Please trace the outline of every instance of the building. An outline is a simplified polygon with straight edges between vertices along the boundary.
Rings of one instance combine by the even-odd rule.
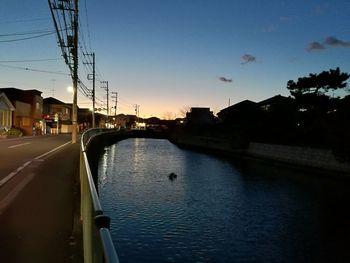
[[[78,117],[79,131],[81,132],[87,129],[92,128],[92,110],[88,108],[79,108],[78,111]],[[95,118],[96,120],[96,115]]]
[[[136,115],[132,115],[118,114],[115,118],[115,127],[118,128],[131,128],[135,127],[138,119]]]
[[[45,121],[45,129],[47,133],[72,133],[72,104],[68,104],[61,101],[52,97],[43,99],[43,118]]]
[[[276,96],[269,98],[265,100],[261,101],[257,104],[260,110],[262,110],[266,112],[281,111],[285,111],[290,109],[293,108],[293,100],[292,98],[279,95],[276,95]]]
[[[43,125],[42,112],[43,108],[43,99],[41,96],[41,92],[37,90],[23,90],[11,87],[9,88],[0,88],[0,93],[4,93],[14,108],[12,112],[12,119],[11,123],[12,127],[19,129],[23,132],[24,135],[41,134],[43,131],[44,126]],[[3,101],[7,101],[6,100],[3,94]]]
[[[241,125],[246,125],[250,124],[256,120],[257,114],[257,103],[249,100],[245,100],[238,103],[228,107],[222,110],[218,113],[218,116],[220,120],[224,125],[232,127],[234,126]]]
[[[186,119],[187,125],[192,126],[202,126],[211,125],[215,123],[215,116],[214,116],[212,111],[210,111],[210,108],[204,107],[192,107],[190,111],[186,113]]]
[[[7,97],[5,93],[0,93],[0,130],[4,130],[3,129],[7,130],[11,128],[12,126],[12,119],[13,111],[15,111],[15,108],[11,102]]]

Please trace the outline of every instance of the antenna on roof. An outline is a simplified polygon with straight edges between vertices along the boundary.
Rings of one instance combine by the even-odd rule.
[[[55,83],[56,79],[51,79],[53,85],[52,88],[51,92],[52,90],[52,97],[54,97],[55,87]]]

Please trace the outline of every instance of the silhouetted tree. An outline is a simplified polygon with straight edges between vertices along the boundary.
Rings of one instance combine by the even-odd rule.
[[[338,90],[345,89],[350,75],[346,73],[341,72],[339,68],[327,70],[317,74],[309,74],[309,76],[299,78],[296,82],[292,80],[288,81],[287,86],[291,94],[295,99],[298,111],[297,118],[298,126],[297,133],[299,142],[314,146],[321,147],[332,148],[340,146],[345,143],[344,136],[343,127],[348,124],[348,120],[344,116],[342,108],[343,100],[338,97],[334,98],[331,92]]]
[[[331,97],[328,93],[339,89],[343,89],[347,87],[347,80],[350,76],[349,74],[341,72],[339,68],[334,69],[336,70],[331,69],[328,71],[323,71],[318,74],[309,74],[309,76],[305,77],[298,78],[298,81],[289,80],[287,84],[287,88],[295,99],[296,102],[299,109],[303,109],[309,111],[309,114],[315,115],[323,114],[336,108],[337,99]]]
[[[327,92],[345,88],[348,84],[346,82],[350,75],[346,73],[341,73],[338,67],[334,70],[330,69],[329,71],[323,71],[319,74],[311,74],[310,73],[308,77],[304,77],[298,78],[297,83],[292,80],[288,80],[287,87],[290,91],[291,95],[297,99],[301,96],[308,94],[318,95],[318,96],[322,95],[326,95]]]

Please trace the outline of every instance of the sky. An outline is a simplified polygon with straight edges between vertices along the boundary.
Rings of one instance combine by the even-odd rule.
[[[96,107],[105,108],[106,92],[99,81],[108,81],[110,92],[118,92],[117,113],[135,114],[135,105],[139,105],[139,117],[156,116],[162,118],[181,117],[183,111],[193,107],[210,107],[215,114],[222,109],[246,99],[257,102],[279,94],[289,96],[286,86],[288,81],[338,67],[344,72],[350,73],[350,0],[296,0],[292,1],[272,0],[111,0],[101,1],[79,0],[79,42],[81,47],[79,61],[79,77],[88,88],[92,89],[92,81],[86,77],[93,72],[84,62],[82,51],[96,54]],[[35,38],[23,39],[45,32],[55,32],[48,1],[43,0],[2,0],[0,12],[0,87],[14,87],[22,89],[36,89],[43,92],[42,97],[54,97],[64,102],[72,103],[72,94],[66,90],[72,83],[68,68],[64,61],[54,33]],[[91,100],[78,91],[78,106],[84,108],[92,107]],[[116,104],[110,93],[110,107]]]

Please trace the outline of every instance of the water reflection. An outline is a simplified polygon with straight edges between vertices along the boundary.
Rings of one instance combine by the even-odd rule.
[[[257,162],[245,161],[234,162],[199,153],[182,150],[164,140],[138,139],[128,139],[110,147],[102,157],[100,173],[105,173],[99,180],[101,200],[104,208],[112,218],[112,235],[122,262],[308,262],[345,262],[349,257],[346,247],[350,240],[349,217],[345,211],[350,200],[349,182],[341,180],[331,180],[311,174]],[[169,180],[168,176],[172,171],[178,175],[176,180]]]

